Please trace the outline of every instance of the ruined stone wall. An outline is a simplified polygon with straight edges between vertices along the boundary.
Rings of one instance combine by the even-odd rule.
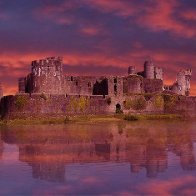
[[[142,95],[137,94],[136,95],[128,96],[125,97],[122,105],[122,109],[125,114],[128,113],[137,113],[146,114],[144,113],[154,114],[159,113],[159,114],[164,112],[164,101],[162,95],[158,94],[140,94]]]
[[[161,92],[163,91],[163,81],[159,79],[148,79],[144,78],[143,80],[143,84],[144,92],[146,93]]]
[[[121,98],[113,96],[114,97],[104,96],[90,96],[58,95],[52,95],[32,94],[30,97],[29,94],[21,94],[14,96],[6,96],[1,99],[0,106],[0,112],[1,118],[6,118],[11,119],[18,118],[45,117],[43,118],[52,117],[64,117],[68,115],[83,115],[90,114],[95,115],[114,114],[117,110],[117,106],[124,114],[129,113],[154,114],[167,113],[182,114],[187,116],[196,117],[196,97],[190,97],[174,95],[160,94],[137,94],[130,96],[121,97]]]
[[[123,91],[125,95],[138,93],[139,95],[139,93],[143,93],[143,77],[138,75],[129,75],[129,76],[124,78],[123,81]]]
[[[184,114],[185,116],[196,117],[196,97],[190,97],[177,95],[173,94],[174,95],[164,95],[165,108],[164,109],[165,113],[171,113],[180,114]]]
[[[90,114],[107,114],[109,110],[108,109],[109,106],[107,102],[107,97],[99,96],[80,96],[68,95],[70,96],[62,95],[54,95],[32,94],[30,97],[29,94],[20,94],[15,96],[6,96],[1,99],[0,107],[0,111],[1,117],[6,118],[18,118],[41,117],[45,117],[49,116],[54,117],[58,117],[66,115],[74,115],[81,114],[79,115]]]
[[[75,95],[108,95],[108,81],[106,77],[84,76],[65,76],[64,87],[64,91],[66,94]]]
[[[57,94],[63,94],[64,83],[64,80],[62,68],[62,58],[60,57],[52,57],[44,59],[37,61],[33,61],[32,64],[32,69],[31,78],[28,80],[31,80],[32,84],[32,92],[30,93],[38,93]]]
[[[108,78],[108,95],[111,96],[123,96],[123,77],[119,77],[117,76],[115,77],[111,76],[109,77]]]
[[[88,76],[65,76],[64,88],[64,92],[67,94],[80,95],[92,95],[93,90],[93,86],[96,81],[96,78]]]

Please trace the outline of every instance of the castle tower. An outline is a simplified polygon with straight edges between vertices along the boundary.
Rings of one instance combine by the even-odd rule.
[[[163,69],[158,67],[155,67],[154,70],[154,75],[155,79],[158,79],[163,80]]]
[[[32,64],[31,83],[32,87],[31,89],[32,93],[37,93],[56,94],[63,94],[63,86],[64,80],[62,68],[62,58],[60,57],[50,57],[48,58],[36,61],[33,61]]]
[[[185,95],[188,96],[190,95],[190,83],[192,72],[192,70],[190,69],[186,69],[185,72]]]
[[[128,75],[131,75],[136,73],[136,71],[135,66],[129,66],[128,69]]]
[[[186,95],[188,96],[190,92],[190,81],[192,73],[192,70],[191,69],[187,69],[185,70],[181,70],[177,75],[177,80],[178,90],[178,94],[182,95]]]
[[[151,60],[149,61],[145,61],[144,66],[144,77],[148,79],[154,79],[155,78],[155,74],[154,69],[155,69],[152,61]]]

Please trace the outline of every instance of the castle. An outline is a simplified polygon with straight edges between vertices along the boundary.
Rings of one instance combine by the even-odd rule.
[[[39,93],[61,95],[61,94],[74,95],[107,95],[111,97],[122,97],[126,95],[133,94],[152,93],[156,92],[160,92],[175,93],[179,95],[184,95],[188,96],[190,91],[190,79],[192,73],[190,69],[180,71],[177,75],[177,79],[175,83],[169,86],[163,84],[163,72],[162,68],[156,67],[151,60],[144,63],[144,71],[140,72],[137,72],[135,67],[133,66],[128,67],[128,75],[124,76],[64,76],[63,69],[62,70],[63,59],[60,57],[50,57],[44,59],[32,62],[31,69],[31,73],[25,77],[19,78],[19,93]]]
[[[190,81],[192,73],[190,69],[180,71],[177,75],[177,80],[172,86],[164,85],[163,80],[163,69],[155,66],[151,60],[144,62],[144,70],[139,72],[138,72],[134,66],[128,66],[128,73],[124,76],[78,76],[64,75],[63,68],[63,59],[60,57],[50,57],[44,59],[32,62],[31,71],[26,77],[19,78],[18,83],[19,90],[16,95],[6,96],[2,97],[0,103],[0,114],[1,118],[13,118],[45,117],[47,116],[58,117],[73,115],[108,115],[116,113],[132,114],[136,113],[149,114],[161,114],[166,113],[185,114],[191,116],[196,116],[196,97],[189,96],[190,90]],[[2,88],[0,88],[0,96],[2,96]]]

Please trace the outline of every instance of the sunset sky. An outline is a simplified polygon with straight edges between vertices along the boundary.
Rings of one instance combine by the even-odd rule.
[[[43,58],[50,56],[63,56],[64,60],[64,68],[65,74],[84,75],[127,75],[127,66],[132,65],[136,66],[138,71],[142,70],[144,61],[149,58],[152,58],[155,64],[164,68],[164,79],[166,84],[171,84],[175,81],[177,72],[183,68],[191,67],[193,71],[191,95],[196,95],[196,0],[0,0],[0,80],[3,84],[5,94],[14,94],[17,90],[17,78],[25,75],[30,72],[30,65],[32,60]]]

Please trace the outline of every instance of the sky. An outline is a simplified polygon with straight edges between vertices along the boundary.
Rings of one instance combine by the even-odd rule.
[[[143,70],[143,64],[145,60],[151,58],[157,66],[163,67],[164,71],[164,84],[172,84],[176,79],[176,73],[182,69],[187,68],[192,68],[191,95],[196,95],[196,6],[196,0],[0,0],[0,80],[3,84],[5,94],[14,94],[17,90],[17,81],[19,77],[26,76],[30,71],[31,61],[51,56],[63,56],[64,70],[65,74],[80,75],[127,75],[127,66],[134,65],[138,71]]]

